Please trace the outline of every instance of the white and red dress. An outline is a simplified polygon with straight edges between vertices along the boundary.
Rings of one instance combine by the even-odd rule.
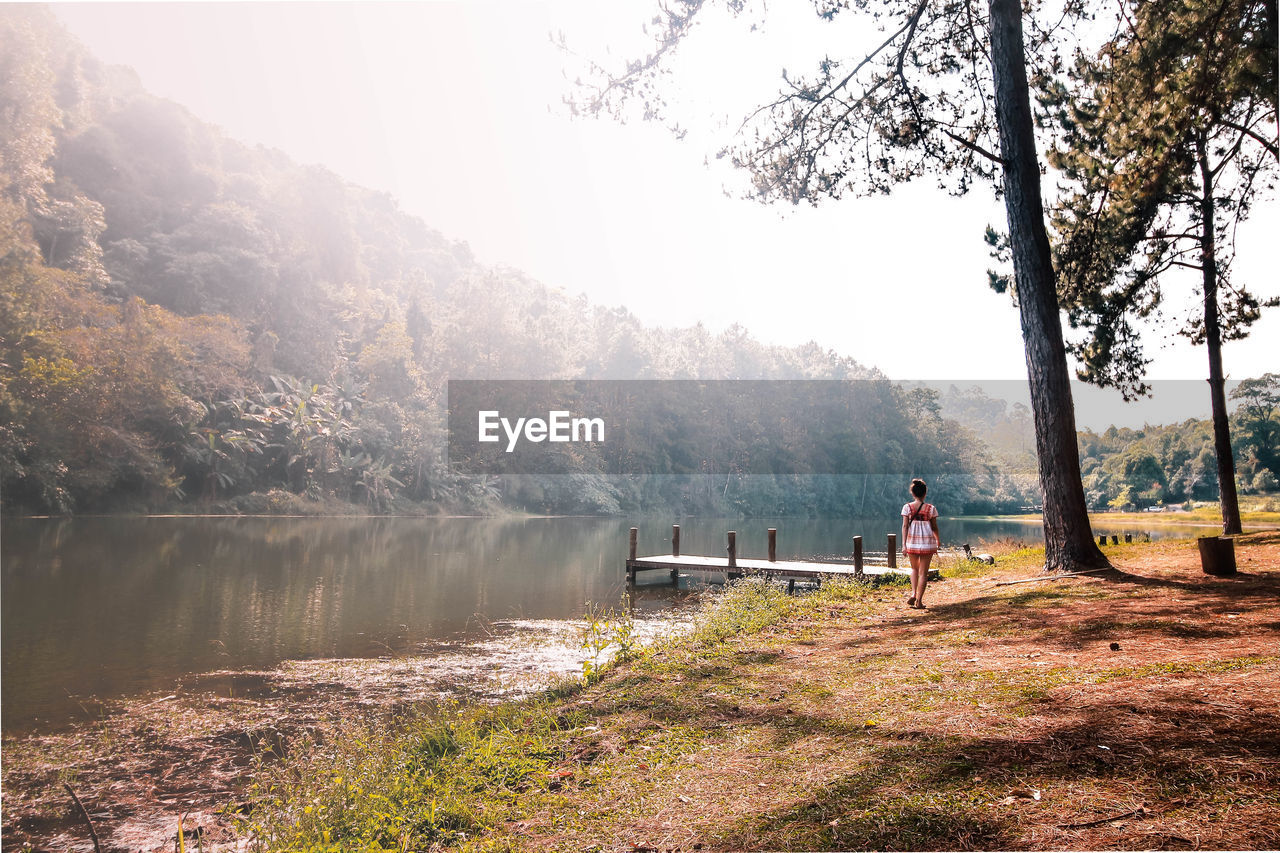
[[[939,545],[930,522],[938,516],[937,508],[925,502],[917,512],[913,501],[903,506],[901,515],[909,521],[906,537],[902,547],[906,554],[932,554],[937,552]]]

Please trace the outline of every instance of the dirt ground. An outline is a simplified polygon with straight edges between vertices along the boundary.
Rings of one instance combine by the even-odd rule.
[[[1280,840],[1280,533],[1247,535],[1236,543],[1240,574],[1221,579],[1202,574],[1193,541],[1108,547],[1116,571],[1094,576],[1006,583],[1039,576],[1035,552],[1002,556],[1000,566],[976,577],[960,566],[929,590],[926,612],[906,607],[907,589],[881,590],[869,601],[835,605],[803,624],[787,624],[729,644],[720,659],[657,669],[644,701],[611,702],[607,686],[593,703],[601,733],[587,752],[614,752],[608,772],[568,762],[580,786],[540,814],[506,829],[515,846],[564,850],[863,849],[1276,849]],[[686,732],[693,744],[663,757],[672,731]]]

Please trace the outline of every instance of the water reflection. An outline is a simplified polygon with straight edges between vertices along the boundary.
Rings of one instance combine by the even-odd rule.
[[[265,667],[290,658],[357,657],[404,651],[425,639],[480,635],[486,621],[510,618],[560,618],[579,615],[586,600],[617,601],[623,591],[618,524],[590,519],[544,520],[418,519],[163,519],[6,520],[3,561],[4,728],[66,710],[67,694],[112,696],[161,687],[182,673],[244,666]]]
[[[83,696],[109,698],[168,688],[183,674],[275,665],[284,660],[367,657],[418,651],[443,641],[488,637],[497,621],[577,618],[588,601],[615,604],[625,591],[624,562],[629,522],[615,519],[198,518],[5,519],[2,557],[3,727],[7,730],[60,722],[93,709]],[[848,521],[693,519],[681,525],[684,553],[723,554],[725,530],[737,528],[740,557],[764,557],[767,526],[779,528],[779,558],[848,553],[852,534],[863,533],[870,549],[881,548],[894,520]],[[1006,521],[943,521],[946,542],[1009,537],[1036,540],[1039,527]],[[667,553],[670,523],[639,523],[641,553]],[[666,607],[671,594],[658,588],[638,591],[637,608],[651,611]]]

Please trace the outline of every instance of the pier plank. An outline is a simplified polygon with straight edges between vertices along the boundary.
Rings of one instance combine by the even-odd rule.
[[[771,576],[795,578],[856,577],[859,570],[852,564],[788,560],[773,561],[756,559],[686,555],[665,554],[631,558],[626,561],[627,574],[634,580],[638,572],[654,570],[745,574],[766,574]],[[880,566],[872,566],[864,564],[861,572],[865,577],[892,573],[909,576],[909,570]],[[937,568],[930,568],[930,579],[937,579],[939,575]]]

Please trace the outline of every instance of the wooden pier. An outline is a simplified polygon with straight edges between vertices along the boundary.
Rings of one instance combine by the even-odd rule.
[[[853,536],[851,557],[848,561],[830,562],[790,560],[777,561],[776,528],[768,528],[768,559],[749,559],[737,557],[736,531],[728,531],[725,557],[682,555],[680,547],[680,525],[672,525],[671,554],[638,556],[638,528],[630,528],[628,557],[626,567],[629,582],[634,585],[640,572],[663,571],[669,573],[671,584],[678,584],[680,572],[721,573],[732,579],[753,575],[788,579],[790,588],[794,588],[796,579],[811,580],[820,584],[822,579],[835,577],[872,579],[889,574],[910,575],[909,567],[900,570],[897,565],[897,534],[887,534],[886,560],[883,565],[869,563],[864,557],[863,536]],[[928,573],[931,580],[939,579],[938,569],[932,567]]]

